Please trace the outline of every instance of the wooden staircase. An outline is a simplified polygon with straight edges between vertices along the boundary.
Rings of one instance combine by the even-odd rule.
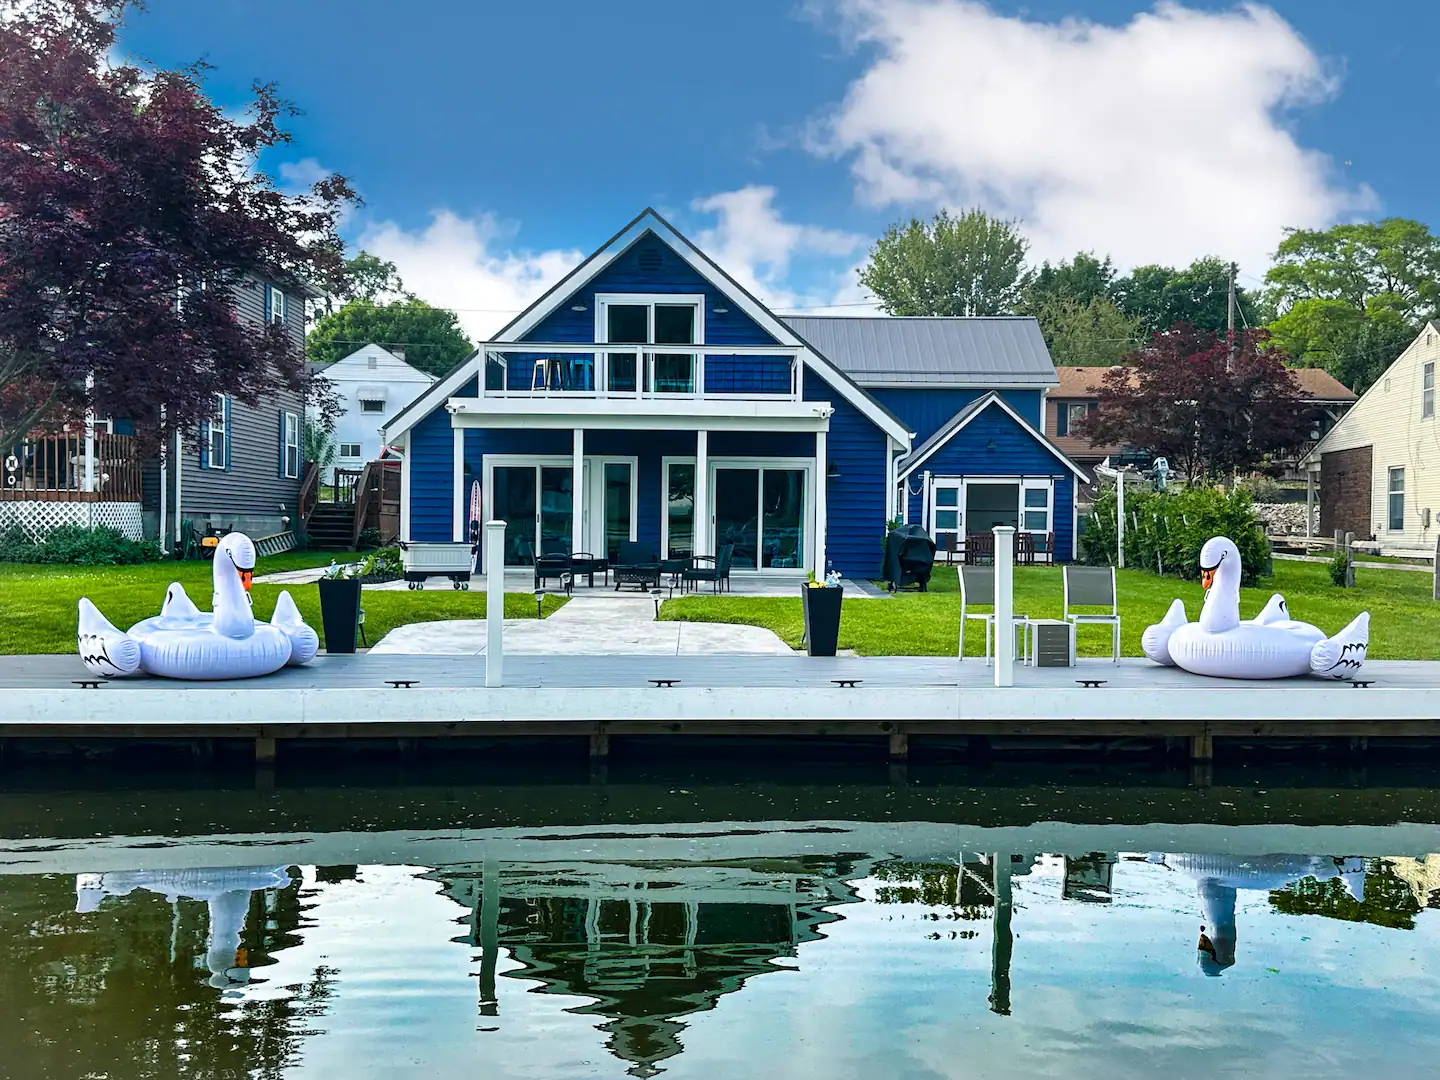
[[[318,503],[307,521],[308,546],[313,550],[353,550],[355,531],[355,508],[354,504]]]

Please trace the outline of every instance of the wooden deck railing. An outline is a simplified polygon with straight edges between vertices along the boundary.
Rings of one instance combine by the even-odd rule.
[[[367,464],[355,486],[355,512],[352,541],[352,547],[357,546],[361,532],[368,528],[375,528],[380,532],[382,543],[392,541],[399,533],[399,517],[401,477],[399,463],[394,461],[372,461]]]
[[[138,502],[142,501],[142,466],[133,437],[96,431],[93,438],[93,469],[87,473],[87,440],[83,431],[37,436],[24,440],[7,451],[0,460],[0,501]]]
[[[319,464],[313,461],[307,461],[304,465],[297,505],[297,511],[301,522],[308,520],[318,500],[320,474],[321,470]]]

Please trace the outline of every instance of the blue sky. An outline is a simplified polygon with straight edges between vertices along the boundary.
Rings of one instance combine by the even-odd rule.
[[[206,58],[216,100],[237,103],[253,79],[274,80],[299,107],[294,144],[265,163],[297,182],[323,169],[348,174],[367,202],[348,224],[350,239],[395,260],[421,296],[456,308],[476,335],[500,322],[647,204],[653,204],[777,307],[864,310],[853,270],[884,225],[900,216],[974,204],[1020,219],[1037,257],[1063,257],[1082,247],[1112,253],[1124,265],[1216,254],[1238,259],[1246,276],[1260,276],[1282,228],[1391,213],[1439,223],[1430,125],[1440,71],[1433,57],[1440,7],[1427,0],[1285,0],[1250,8],[1199,0],[1158,7],[1129,0],[995,0],[730,0],[722,6],[655,0],[510,4],[469,0],[151,0],[122,36],[123,47],[166,66]]]

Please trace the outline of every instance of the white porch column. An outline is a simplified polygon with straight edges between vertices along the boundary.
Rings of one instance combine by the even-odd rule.
[[[710,519],[708,489],[708,432],[702,429],[697,431],[696,444],[696,462],[693,492],[694,502],[694,525],[693,554],[713,554],[710,542]]]
[[[815,492],[815,566],[814,571],[817,579],[823,579],[828,569],[826,558],[827,512],[827,433],[819,430],[815,436],[816,479]]]
[[[453,430],[453,533],[452,538],[454,542],[463,542],[466,538],[466,506],[464,476],[464,429],[456,426]]]
[[[572,465],[573,469],[572,482],[572,532],[571,549],[572,553],[587,551],[588,547],[585,541],[584,516],[585,504],[584,463],[584,429],[577,427],[573,432]]]
[[[1314,527],[1315,477],[1314,471],[1307,468],[1306,509],[1305,536],[1308,539],[1312,538]]]
[[[400,539],[407,541],[411,540],[411,440],[408,431],[403,438],[401,470]],[[178,493],[179,479],[177,474],[177,513],[178,515],[179,497]]]
[[[897,485],[894,452],[894,440],[887,435],[886,441],[885,460],[885,470],[887,497],[886,502],[886,518],[887,524],[896,517]]]

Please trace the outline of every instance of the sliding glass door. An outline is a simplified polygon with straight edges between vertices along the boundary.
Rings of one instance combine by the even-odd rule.
[[[536,555],[571,553],[575,526],[573,466],[539,463],[494,465],[489,474],[491,488],[490,503],[492,516],[506,522],[505,563],[510,566],[532,566]],[[585,496],[581,532],[584,551],[613,559],[617,557],[621,543],[634,538],[636,517],[635,462],[586,458],[583,479]]]
[[[746,569],[803,569],[806,561],[806,470],[781,467],[732,467],[716,466],[712,483],[716,548],[729,544],[734,545],[733,567]]]
[[[506,521],[504,564],[519,566],[533,563],[536,540],[538,494],[535,468],[531,466],[496,466],[492,472],[492,519]]]

